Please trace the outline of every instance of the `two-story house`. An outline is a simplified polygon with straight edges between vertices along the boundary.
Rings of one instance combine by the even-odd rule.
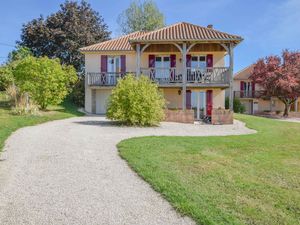
[[[233,88],[234,90],[234,98],[238,98],[245,107],[246,111],[245,113],[250,114],[254,114],[266,112],[283,112],[285,107],[283,102],[278,99],[279,98],[274,97],[270,98],[264,96],[264,89],[257,84],[253,83],[249,78],[251,76],[251,72],[253,68],[253,64],[236,73],[234,76]],[[291,107],[291,112],[300,112],[300,102],[298,99]]]
[[[213,108],[224,108],[225,96],[225,89],[233,87],[233,48],[243,40],[240,36],[230,34],[216,30],[211,26],[204,27],[183,22],[172,25],[149,32],[136,32],[97,44],[81,48],[80,50],[85,56],[86,83],[85,84],[85,110],[90,113],[105,114],[107,107],[107,100],[118,80],[123,78],[126,74],[131,73],[135,74],[136,76],[145,75],[158,84],[167,102],[167,107],[171,109],[194,109],[196,119],[200,119],[203,115],[210,116]],[[225,66],[225,56],[229,55],[229,65]],[[231,102],[231,106],[233,99],[233,91],[231,91]]]

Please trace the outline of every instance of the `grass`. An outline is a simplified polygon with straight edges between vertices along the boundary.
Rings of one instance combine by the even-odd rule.
[[[118,145],[120,154],[141,177],[151,184],[154,189],[159,192],[182,214],[190,216],[199,224],[254,224],[267,225],[300,224],[300,124],[243,115],[236,115],[237,119],[244,121],[251,128],[256,129],[259,133],[250,135],[219,137],[150,137],[134,138],[122,141]]]
[[[11,133],[22,127],[34,125],[45,122],[53,120],[62,119],[82,115],[82,113],[78,112],[76,107],[70,103],[66,102],[59,106],[54,106],[48,107],[47,111],[39,113],[41,114],[35,116],[31,115],[25,116],[13,115],[11,114],[10,105],[8,100],[3,93],[0,92],[0,153],[4,145],[5,140],[9,137]]]

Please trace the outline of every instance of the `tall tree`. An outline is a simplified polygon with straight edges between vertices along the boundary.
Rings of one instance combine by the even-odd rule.
[[[83,57],[78,48],[85,46],[108,40],[110,36],[110,32],[108,31],[108,27],[104,22],[103,18],[96,11],[91,8],[90,4],[84,1],[78,3],[75,1],[66,1],[65,3],[60,5],[60,10],[57,12],[52,14],[45,19],[43,16],[33,20],[28,23],[23,25],[21,37],[20,45],[30,48],[35,57],[46,56],[50,58],[54,58],[56,57],[60,59],[61,63],[73,65],[78,71],[82,69],[83,63]]]
[[[159,10],[156,4],[151,0],[146,0],[142,2],[136,0],[131,3],[129,7],[120,14],[117,21],[119,25],[122,32],[122,33],[126,34],[131,33],[137,31],[151,31],[155,29],[163,27],[165,24],[164,19],[165,21],[164,16]]]
[[[255,63],[250,79],[264,88],[267,96],[272,97],[276,97],[280,100],[285,104],[284,116],[288,116],[291,104],[295,102],[300,95],[300,52],[290,52],[287,50],[282,51],[282,57],[276,56],[269,56],[264,59],[260,59]]]

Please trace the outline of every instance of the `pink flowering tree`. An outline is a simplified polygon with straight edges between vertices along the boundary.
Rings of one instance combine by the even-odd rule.
[[[269,97],[276,97],[280,100],[285,104],[284,116],[288,116],[289,111],[291,106],[297,99],[300,95],[300,52],[290,52],[287,50],[282,51],[282,57],[276,56],[269,56],[264,59],[259,59],[254,65],[250,78],[255,83],[260,85],[265,90],[265,94]]]

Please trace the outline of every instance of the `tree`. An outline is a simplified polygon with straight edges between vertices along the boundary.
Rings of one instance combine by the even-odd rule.
[[[12,71],[6,64],[5,66],[1,66],[0,69],[0,91],[5,91],[7,87],[13,84],[14,78],[12,72]]]
[[[29,56],[32,56],[33,55],[29,48],[27,47],[22,46],[18,45],[15,50],[11,51],[8,55],[8,59],[7,64],[10,64],[16,62],[25,58]]]
[[[98,12],[94,11],[88,3],[84,1],[78,3],[75,1],[66,1],[65,3],[60,5],[60,10],[44,19],[43,15],[33,20],[26,24],[24,24],[22,29],[20,45],[30,48],[35,57],[45,56],[52,58],[59,58],[62,64],[73,65],[77,71],[81,71],[83,67],[83,55],[79,52],[79,48],[85,46],[108,40],[110,35],[108,28],[103,19]]]
[[[73,66],[61,65],[59,59],[50,59],[47,57],[36,58],[31,56],[29,56],[20,61],[17,65],[13,72],[16,82],[16,84],[22,93],[27,92],[34,101],[35,103],[39,105],[41,109],[46,109],[47,106],[51,104],[55,105],[61,103],[71,89],[72,85],[76,82],[77,78],[76,72]]]
[[[7,62],[2,66],[0,68],[0,91],[4,91],[5,90],[11,85],[14,83],[13,70],[15,68],[19,61],[27,57],[32,55],[31,51],[28,48],[20,46],[17,46],[16,49],[9,53]]]
[[[111,119],[120,121],[129,125],[149,126],[158,124],[164,117],[164,111],[165,101],[163,97],[159,91],[157,85],[152,82],[148,77],[144,76],[137,78],[132,75],[128,75],[123,79],[119,81],[117,85],[113,90],[108,103],[107,117]]]
[[[146,0],[141,3],[140,1],[133,1],[128,8],[121,13],[118,18],[118,23],[121,29],[122,33],[126,34],[131,33],[137,31],[151,31],[161,27],[165,26],[164,17],[164,16],[159,10],[155,3],[151,0]]]
[[[255,63],[250,79],[264,88],[266,96],[271,97],[276,97],[280,100],[285,104],[284,116],[288,116],[291,104],[295,102],[300,95],[300,52],[290,52],[287,50],[282,51],[282,59],[278,56],[269,56],[264,59],[260,59]]]

